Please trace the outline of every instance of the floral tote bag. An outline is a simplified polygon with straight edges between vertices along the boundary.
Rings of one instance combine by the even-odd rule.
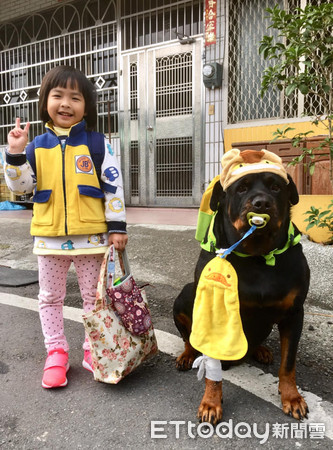
[[[158,352],[157,342],[144,289],[138,287],[130,271],[126,250],[122,253],[118,253],[119,261],[124,276],[115,281],[115,251],[112,245],[106,252],[101,268],[97,290],[95,306],[94,310],[83,315],[83,323],[88,336],[91,350],[93,370],[95,380],[112,384],[116,384],[148,358]]]

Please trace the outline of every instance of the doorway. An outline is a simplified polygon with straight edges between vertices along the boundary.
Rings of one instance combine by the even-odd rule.
[[[120,108],[120,134],[124,173],[125,199],[128,205],[172,207],[183,207],[196,206],[200,203],[201,193],[203,160],[202,131],[202,98],[201,57],[202,43],[199,39],[193,43],[182,45],[178,43],[170,46],[151,48],[123,54],[121,59],[120,92],[123,92]]]

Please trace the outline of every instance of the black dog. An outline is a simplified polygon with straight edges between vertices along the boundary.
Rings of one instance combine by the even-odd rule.
[[[238,246],[236,251],[250,256],[240,256],[233,252],[227,258],[237,272],[240,313],[244,332],[248,342],[248,355],[252,355],[259,361],[268,363],[272,361],[272,353],[261,344],[270,333],[274,324],[278,325],[281,344],[281,363],[279,373],[279,390],[281,397],[283,411],[297,419],[301,419],[307,416],[308,410],[307,404],[297,389],[295,379],[295,365],[297,349],[302,330],[303,320],[303,306],[309,286],[309,269],[300,244],[293,245],[293,240],[299,233],[295,226],[290,234],[290,206],[298,203],[298,193],[293,181],[288,174],[289,183],[274,173],[247,173],[235,181],[224,191],[219,181],[215,184],[211,198],[210,207],[213,211],[217,211],[213,231],[216,238],[216,248],[228,248],[240,239],[249,228],[247,217],[248,212],[270,215],[270,219],[265,227],[258,229]],[[174,303],[174,317],[175,323],[185,342],[185,351],[178,357],[176,365],[179,370],[189,370],[198,353],[189,343],[192,321],[192,313],[198,280],[205,265],[216,256],[214,248],[210,251],[202,250],[196,267],[194,283],[187,284]],[[216,382],[206,378],[206,388],[198,412],[199,420],[215,424],[222,419],[222,382]],[[269,265],[263,255],[267,255],[276,248],[284,251],[274,253],[275,265]]]

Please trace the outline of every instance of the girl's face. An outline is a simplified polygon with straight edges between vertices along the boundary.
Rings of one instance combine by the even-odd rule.
[[[56,87],[50,90],[47,102],[47,111],[53,122],[54,126],[62,128],[69,128],[82,120],[85,114],[85,101],[83,96],[76,87],[73,90],[70,86],[70,82],[68,82],[66,88],[60,87]]]

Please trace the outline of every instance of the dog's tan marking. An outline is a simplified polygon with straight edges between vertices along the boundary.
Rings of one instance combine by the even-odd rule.
[[[289,342],[289,337],[281,337],[281,363],[279,373],[279,391],[281,395],[282,408],[285,414],[292,415],[295,419],[300,420],[306,416],[309,411],[306,403],[303,397],[299,393],[296,386],[295,373],[295,363],[291,370],[287,372],[287,361]]]
[[[271,350],[267,347],[263,345],[259,345],[255,350],[253,353],[253,358],[257,361],[263,364],[271,364],[273,361],[273,355]]]
[[[281,303],[281,306],[279,306],[285,310],[287,310],[293,307],[294,305],[295,298],[296,298],[299,292],[298,290],[294,289],[288,293],[286,297],[284,297]]]
[[[199,355],[198,351],[193,348],[189,342],[189,341],[185,340],[185,347],[184,351],[176,360],[176,368],[183,371],[190,370],[196,357]],[[186,329],[188,336],[190,335],[192,322],[185,314],[178,314],[177,317],[177,321]]]
[[[244,226],[244,222],[240,219],[242,218],[238,218],[234,223],[233,221],[233,226],[234,226],[236,230],[240,231]]]
[[[199,407],[197,415],[201,422],[208,422],[215,425],[222,419],[222,381],[218,382],[210,380],[205,377],[205,385],[206,385],[204,394]]]
[[[183,353],[176,359],[176,367],[177,369],[182,371],[186,371],[191,369],[194,361],[198,355],[199,353],[192,347],[188,341],[185,341],[185,349]]]

